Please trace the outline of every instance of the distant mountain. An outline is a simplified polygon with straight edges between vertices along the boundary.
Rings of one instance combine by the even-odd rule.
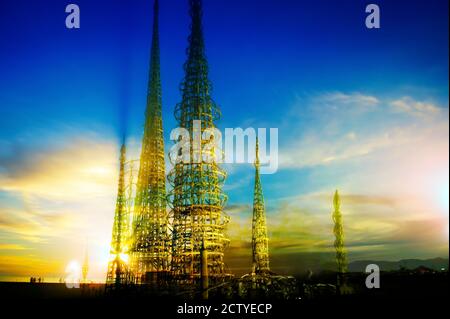
[[[375,264],[379,266],[381,271],[388,271],[399,270],[402,268],[411,270],[423,266],[434,270],[449,269],[449,259],[445,258],[435,258],[431,259],[405,259],[398,261],[382,261],[368,260],[356,261],[349,263],[348,271],[353,272],[364,272],[367,265],[371,264]]]

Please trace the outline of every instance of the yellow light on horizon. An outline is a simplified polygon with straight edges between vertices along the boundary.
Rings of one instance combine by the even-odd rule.
[[[82,270],[80,265],[78,261],[77,260],[73,260],[68,263],[68,264],[65,269],[66,273],[65,281],[68,288],[78,288],[81,280],[81,276]]]

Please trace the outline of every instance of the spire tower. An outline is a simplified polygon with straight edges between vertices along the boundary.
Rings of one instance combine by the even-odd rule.
[[[211,90],[211,84],[208,78],[208,65],[205,53],[205,47],[202,28],[202,9],[200,0],[190,0],[191,33],[188,39],[187,60],[184,65],[185,76],[181,84],[182,101],[175,107],[175,116],[179,127],[186,129],[198,143],[193,142],[188,149],[181,150],[191,156],[189,161],[177,160],[168,178],[172,186],[171,197],[173,219],[172,250],[172,274],[181,284],[186,283],[197,284],[204,287],[211,286],[220,281],[227,275],[224,262],[224,251],[229,241],[224,234],[225,227],[228,222],[228,218],[223,211],[226,197],[222,190],[222,185],[226,174],[217,164],[214,148],[206,148],[207,141],[196,138],[203,135],[206,129],[213,129],[220,116],[220,111],[210,96]],[[202,277],[202,273],[207,275],[208,282]]]
[[[334,223],[334,230],[335,240],[334,245],[336,252],[336,259],[338,274],[342,274],[347,272],[347,260],[346,251],[344,245],[344,235],[342,215],[340,209],[340,197],[338,192],[336,189],[333,200],[334,210],[332,216]]]
[[[255,173],[254,195],[253,206],[252,233],[252,260],[253,264],[252,269],[252,273],[257,274],[268,272],[270,271],[269,266],[269,255],[267,231],[265,208],[264,200],[260,176],[259,146],[258,139],[257,138],[256,142],[256,146]]]
[[[162,98],[160,74],[160,62],[158,20],[159,5],[158,0],[154,1],[153,30],[150,59],[150,65],[144,131],[136,192],[133,222],[132,265],[137,283],[144,283],[154,279],[161,273],[169,271],[170,253],[170,242],[168,230],[168,213],[166,209],[166,195],[164,149],[162,117]]]
[[[107,287],[118,287],[127,282],[129,273],[128,271],[127,256],[128,249],[127,244],[129,233],[129,227],[128,216],[126,208],[125,181],[125,163],[126,149],[125,144],[122,144],[120,151],[120,164],[118,188],[114,221],[113,226],[110,255],[110,261],[108,267],[106,282]]]
[[[334,223],[334,229],[335,240],[334,245],[336,253],[337,275],[337,286],[336,286],[338,294],[349,294],[353,292],[353,290],[347,283],[347,275],[348,265],[347,254],[344,243],[344,238],[343,221],[342,214],[340,210],[340,197],[338,191],[336,190],[334,195],[333,202],[334,210],[332,216]]]

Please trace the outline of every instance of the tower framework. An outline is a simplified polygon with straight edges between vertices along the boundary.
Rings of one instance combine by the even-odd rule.
[[[255,175],[253,211],[252,228],[252,258],[253,264],[252,269],[252,273],[258,274],[270,271],[269,264],[269,255],[267,231],[265,207],[260,175],[259,146],[258,139],[256,143]]]
[[[343,221],[342,214],[340,210],[340,197],[338,191],[336,190],[334,195],[333,202],[334,210],[332,216],[334,223],[334,230],[335,240],[334,245],[336,253],[337,275],[337,286],[336,292],[339,294],[349,294],[353,291],[351,287],[347,285],[347,275],[348,265],[347,254],[344,243],[344,236]]]
[[[290,276],[277,275],[270,270],[269,261],[269,253],[266,216],[264,199],[260,175],[259,143],[257,138],[256,143],[255,172],[254,193],[252,223],[252,271],[240,278],[238,290],[240,297],[247,298],[284,298],[282,299],[294,298],[297,294],[296,283],[294,278]]]
[[[118,288],[130,281],[130,273],[128,265],[128,256],[129,222],[129,216],[127,210],[126,192],[125,183],[125,166],[126,148],[124,143],[120,150],[120,164],[118,188],[114,221],[113,226],[110,255],[110,260],[107,273],[106,284],[107,289],[110,288]]]
[[[169,221],[168,216],[166,195],[164,149],[162,118],[162,99],[160,73],[160,57],[159,46],[158,13],[159,9],[158,0],[154,1],[153,30],[150,59],[150,66],[144,131],[137,184],[133,220],[133,240],[131,252],[132,262],[132,267],[137,283],[147,283],[155,281],[161,274],[169,272],[170,262],[170,241],[168,225]]]
[[[334,248],[335,246],[337,269],[339,274],[347,273],[347,259],[346,252],[344,244],[344,235],[342,215],[340,209],[340,197],[338,192],[336,189],[333,200],[334,210],[332,216],[334,223],[334,229],[333,229],[335,237]]]
[[[224,259],[224,251],[229,241],[224,233],[228,218],[223,211],[226,197],[221,188],[226,175],[217,163],[216,149],[204,147],[208,141],[201,140],[200,147],[190,144],[181,151],[189,153],[189,161],[177,160],[168,176],[169,181],[173,187],[170,195],[172,206],[173,222],[172,245],[172,275],[177,281],[179,285],[199,283],[200,278],[202,290],[208,289],[208,284],[214,285],[224,279],[227,275]],[[208,76],[208,64],[206,59],[201,17],[202,13],[200,0],[190,0],[191,30],[187,52],[187,60],[184,66],[185,76],[181,85],[182,101],[176,106],[175,117],[178,122],[179,127],[186,129],[195,140],[194,131],[203,134],[206,129],[212,129],[220,116],[219,109],[210,96],[211,86]]]

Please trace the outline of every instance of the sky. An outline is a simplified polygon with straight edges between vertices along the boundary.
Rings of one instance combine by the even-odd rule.
[[[341,192],[345,237],[350,260],[399,260],[403,258],[448,257],[449,170],[448,1],[372,1],[380,6],[381,29],[365,28],[365,1],[223,0],[204,0],[204,31],[213,97],[223,113],[218,128],[278,128],[279,166],[277,173],[262,176],[267,216],[272,269],[283,274],[297,273],[310,269],[323,269],[333,264],[332,198],[335,188]],[[25,280],[33,275],[55,280],[65,276],[65,267],[72,261],[82,262],[88,246],[91,281],[104,281],[108,258],[117,187],[119,151],[122,135],[126,133],[129,159],[138,159],[143,128],[152,22],[152,1],[97,1],[3,0],[0,6],[0,280]],[[169,139],[170,131],[177,126],[173,114],[175,106],[181,99],[179,88],[183,73],[189,27],[188,5],[186,0],[162,0],[160,4],[160,39],[164,129],[166,153],[173,144]],[[251,263],[251,220],[254,170],[250,164],[224,165],[229,175],[223,187],[229,199],[225,210],[231,217],[228,233],[231,241],[226,253],[227,267],[238,275],[249,271]],[[81,13],[81,29],[67,29],[65,8],[68,3],[78,3]]]

